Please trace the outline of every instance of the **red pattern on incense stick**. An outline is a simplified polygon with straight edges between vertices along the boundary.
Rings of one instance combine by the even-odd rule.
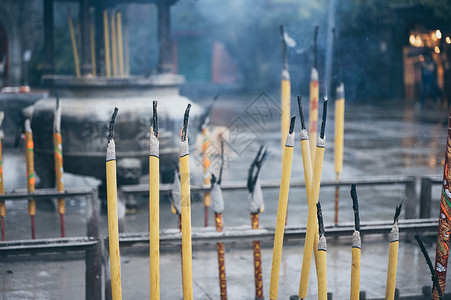
[[[221,300],[226,300],[227,298],[227,285],[226,281],[225,262],[225,255],[224,244],[221,242],[217,243],[218,264],[219,278],[220,290]],[[223,230],[223,223],[222,214],[220,213],[215,213],[215,222],[216,232],[222,232]]]
[[[448,125],[448,133],[446,149],[444,173],[443,182],[438,229],[435,265],[435,271],[437,275],[440,287],[443,295],[445,294],[446,277],[449,253],[451,222],[450,216],[451,214],[451,200],[449,196],[451,191],[451,164],[451,109],[450,111]],[[439,299],[438,293],[436,288],[434,288],[433,295],[433,299]]]
[[[260,241],[253,241],[254,267],[255,289],[255,298],[263,298],[263,290],[262,271],[261,254]],[[259,227],[259,215],[257,214],[251,214],[251,223],[252,229],[258,229]]]

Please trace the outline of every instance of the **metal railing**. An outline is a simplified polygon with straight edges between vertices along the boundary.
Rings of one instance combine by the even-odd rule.
[[[87,237],[54,238],[30,240],[0,241],[0,260],[11,256],[30,255],[48,253],[85,252],[85,263],[86,267],[85,278],[85,283],[86,299],[100,300],[102,296],[102,245],[99,239],[98,214],[97,210],[98,206],[97,189],[75,188],[68,188],[63,192],[59,192],[53,189],[39,189],[32,193],[29,193],[25,190],[15,190],[7,191],[4,195],[0,195],[0,200],[9,201],[13,201],[32,198],[38,201],[50,198],[84,197],[88,203],[87,220]]]

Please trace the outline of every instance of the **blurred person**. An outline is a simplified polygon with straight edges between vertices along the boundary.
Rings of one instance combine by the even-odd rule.
[[[421,79],[422,77],[421,91],[420,106],[424,108],[425,100],[427,95],[431,96],[434,99],[436,106],[440,106],[439,98],[441,95],[441,91],[438,85],[437,80],[437,66],[430,53],[428,52],[424,54],[424,58],[422,61],[420,58],[421,64]]]

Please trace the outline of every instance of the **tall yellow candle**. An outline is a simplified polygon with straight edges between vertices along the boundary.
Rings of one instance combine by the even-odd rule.
[[[160,300],[160,283],[159,260],[160,253],[159,250],[159,137],[158,124],[157,105],[157,101],[153,101],[153,123],[150,132],[150,144],[149,167],[149,236],[150,250],[149,254],[150,260],[150,300]]]
[[[294,129],[295,117],[292,117],[288,134],[286,140],[283,156],[283,164],[281,182],[280,186],[279,201],[277,216],[275,236],[274,239],[273,253],[270,282],[270,290],[269,299],[278,299],[278,290],[280,266],[282,252],[284,232],[287,209],[290,180],[294,143]]]
[[[112,299],[117,300],[122,299],[121,284],[120,252],[119,247],[118,221],[117,200],[116,164],[116,157],[114,137],[114,124],[118,109],[116,107],[110,121],[109,128],[108,143],[106,157],[106,179],[107,189],[108,223],[109,249],[110,259],[111,281]]]
[[[184,300],[193,300],[192,272],[192,250],[191,231],[190,186],[189,146],[187,132],[189,113],[191,105],[188,103],[185,113],[180,146],[180,170],[181,192],[181,216],[182,238],[182,272],[183,294]]]

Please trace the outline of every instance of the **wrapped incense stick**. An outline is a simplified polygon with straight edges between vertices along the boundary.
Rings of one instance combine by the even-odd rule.
[[[56,106],[54,114],[54,126],[53,130],[54,152],[55,175],[56,181],[56,189],[60,192],[64,192],[64,185],[63,176],[64,172],[63,167],[62,139],[61,134],[61,107],[58,95],[57,93],[56,98]],[[65,237],[65,226],[64,222],[65,206],[65,202],[64,198],[58,198],[57,202],[58,206],[58,212],[60,215],[60,225],[61,237]]]
[[[222,191],[221,189],[222,175],[224,163],[224,144],[222,141],[221,146],[221,163],[218,180],[212,173],[211,178],[211,192],[212,208],[215,215],[215,224],[216,232],[223,232],[223,220],[222,215],[224,208],[224,201]],[[227,300],[227,286],[225,266],[225,256],[224,243],[222,242],[217,243],[218,267],[219,276],[220,294],[221,300]]]
[[[451,226],[451,151],[451,110],[450,108],[448,120],[448,128],[446,148],[444,169],[442,190],[440,204],[440,210],[438,227],[435,263],[434,269],[437,275],[440,287],[443,294],[445,294],[448,261],[449,257],[450,238]],[[437,289],[433,289],[433,298],[438,299],[438,293]]]
[[[27,185],[27,189],[28,193],[33,193],[35,190],[35,184],[34,161],[34,148],[32,132],[29,119],[25,119],[25,145],[26,165]],[[28,213],[31,219],[31,235],[32,239],[35,239],[35,222],[36,206],[35,201],[32,197],[28,201]]]
[[[269,154],[270,153],[261,146],[256,156],[249,169],[247,182],[248,194],[248,203],[251,219],[251,229],[259,229],[259,213],[264,211],[263,195],[259,179],[259,174],[262,166]],[[253,241],[254,274],[255,292],[255,299],[260,300],[264,299],[263,294],[262,265],[260,241]]]

